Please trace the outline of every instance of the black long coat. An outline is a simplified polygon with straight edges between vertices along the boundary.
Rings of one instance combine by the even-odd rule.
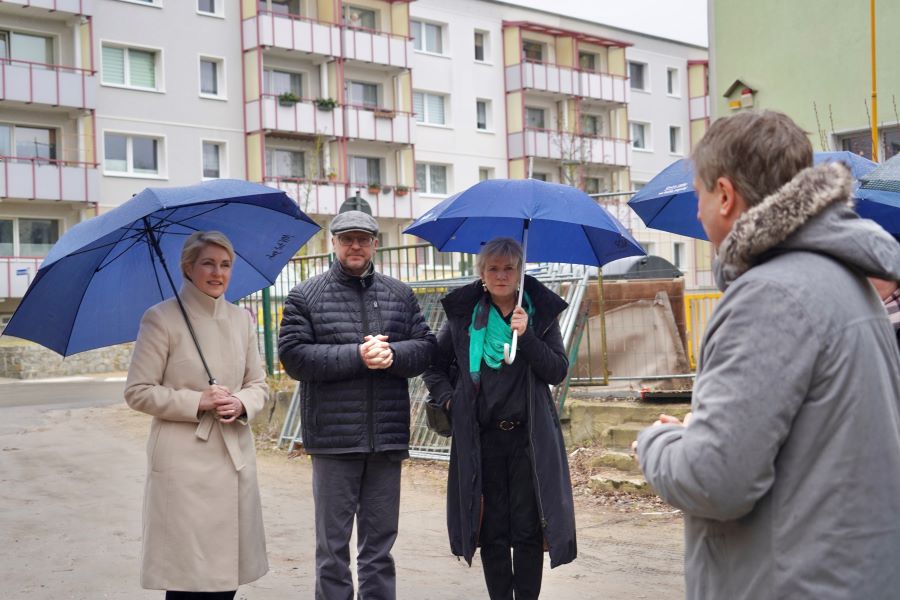
[[[544,536],[547,542],[552,568],[575,560],[577,550],[572,489],[566,453],[558,417],[548,385],[564,381],[569,368],[557,318],[567,305],[559,296],[532,277],[526,275],[525,288],[535,307],[533,321],[519,341],[517,360],[526,360],[529,366],[527,407],[530,455],[533,467],[535,490]],[[448,319],[438,335],[438,350],[434,362],[426,371],[423,377],[432,397],[443,402],[452,397],[451,410],[453,431],[447,495],[447,520],[451,549],[454,555],[463,557],[470,564],[476,548],[480,529],[482,488],[480,431],[477,419],[476,389],[469,373],[469,340],[468,329],[475,304],[484,294],[481,283],[477,281],[447,295],[442,301]],[[459,367],[459,374],[453,387],[450,378],[454,358]]]

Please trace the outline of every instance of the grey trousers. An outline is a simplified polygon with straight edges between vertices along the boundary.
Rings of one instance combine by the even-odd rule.
[[[349,543],[355,515],[357,523],[357,571],[359,588],[357,598],[361,600],[396,600],[395,566],[390,552],[398,533],[401,468],[402,462],[389,460],[383,455],[374,454],[358,459],[345,459],[316,455],[312,457],[316,537],[316,600],[353,600],[353,584],[350,569]]]

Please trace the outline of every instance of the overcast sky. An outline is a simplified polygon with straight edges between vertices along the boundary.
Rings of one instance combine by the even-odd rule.
[[[502,0],[509,3],[534,8],[662,37],[704,46],[708,46],[707,23],[707,0]]]

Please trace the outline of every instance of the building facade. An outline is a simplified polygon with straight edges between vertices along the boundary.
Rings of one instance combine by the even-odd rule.
[[[72,225],[117,206],[145,187],[189,185],[210,178],[243,178],[283,189],[323,227],[342,207],[369,210],[382,222],[382,246],[418,242],[400,233],[407,224],[450,195],[486,178],[527,176],[574,185],[594,194],[631,190],[686,153],[708,115],[705,85],[705,49],[491,0],[93,0],[0,0],[0,183],[0,319],[11,314],[50,247]],[[697,253],[689,241],[645,230],[618,197],[600,197],[651,251],[670,259],[688,273],[688,285],[703,284],[694,276]],[[307,245],[307,253],[328,252],[328,238],[321,233]]]

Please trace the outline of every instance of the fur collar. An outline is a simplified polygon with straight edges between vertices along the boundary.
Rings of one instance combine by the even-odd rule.
[[[719,259],[722,268],[728,271],[726,278],[732,280],[751,268],[759,256],[779,245],[811,219],[835,203],[844,202],[852,207],[853,203],[851,196],[853,180],[851,173],[842,163],[829,161],[813,167],[806,168],[778,190],[744,213],[736,220],[730,232],[719,247]]]

